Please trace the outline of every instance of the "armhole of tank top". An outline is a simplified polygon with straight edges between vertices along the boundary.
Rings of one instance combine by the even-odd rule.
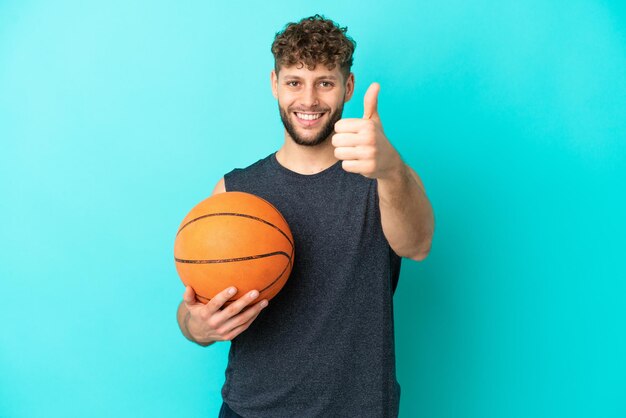
[[[234,169],[229,172],[224,174],[223,176],[224,182],[224,187],[226,192],[228,192],[232,190],[231,188],[232,184],[231,185],[232,177],[233,173],[237,170],[235,169]]]

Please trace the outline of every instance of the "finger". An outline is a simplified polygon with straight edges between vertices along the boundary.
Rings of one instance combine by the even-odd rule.
[[[244,331],[249,328],[249,327],[256,319],[261,312],[262,308],[258,310],[251,308],[245,312],[253,311],[252,316],[242,324],[233,328],[225,337],[228,341],[233,339]],[[256,305],[260,305],[260,303]]]
[[[369,160],[343,160],[342,163],[342,167],[345,171],[354,173],[358,173],[367,176],[373,174],[373,163]]]
[[[230,298],[236,294],[237,290],[234,286],[232,286],[225,289],[216,295],[206,304],[204,309],[209,316],[213,314],[222,308],[222,307]]]
[[[347,147],[360,145],[363,141],[362,140],[362,136],[358,134],[354,133],[337,133],[332,136],[331,142],[333,146],[338,147]]]
[[[196,296],[195,292],[191,286],[186,286],[185,292],[184,292],[183,296],[183,300],[187,308],[188,308],[192,305],[198,304],[199,302],[196,297]]]
[[[357,118],[347,118],[345,119],[341,119],[335,123],[334,128],[335,133],[356,133],[361,131],[367,127],[371,122],[363,119]]]
[[[337,159],[344,160],[359,160],[368,158],[367,150],[363,147],[357,147],[338,147],[334,149],[334,154]]]
[[[370,85],[364,97],[364,112],[363,119],[367,119],[378,118],[378,112],[377,108],[378,104],[378,96],[380,89],[380,85],[375,82]]]
[[[221,327],[223,334],[229,333],[234,329],[246,323],[250,322],[250,320],[256,318],[261,311],[267,306],[267,301],[265,299],[249,307],[242,312],[226,321],[224,323]]]
[[[245,295],[218,312],[214,313],[214,319],[219,323],[224,323],[234,316],[238,314],[247,306],[258,298],[259,292],[255,290],[252,290]]]

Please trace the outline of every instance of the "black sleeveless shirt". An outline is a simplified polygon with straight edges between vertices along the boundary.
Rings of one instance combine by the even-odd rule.
[[[246,418],[369,417],[398,417],[400,387],[396,379],[394,338],[393,297],[400,271],[401,259],[390,247],[382,231],[376,180],[344,171],[340,161],[316,175],[303,175],[282,167],[273,153],[244,169],[235,169],[224,176],[226,191],[241,191],[254,194],[272,203],[283,215],[291,229],[296,247],[293,270],[284,287],[248,328],[231,342],[225,383],[222,389],[223,399],[234,411]]]

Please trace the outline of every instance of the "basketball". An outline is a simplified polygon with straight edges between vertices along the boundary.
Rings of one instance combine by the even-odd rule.
[[[253,289],[260,291],[257,300],[265,299],[270,300],[282,289],[292,271],[294,256],[294,246],[292,234],[286,221],[279,211],[270,203],[255,195],[242,192],[224,192],[212,196],[204,200],[194,207],[182,221],[175,238],[174,253],[176,269],[183,283],[193,288],[199,301],[205,304],[218,293],[230,286],[235,286],[238,292],[223,306],[227,306]]]

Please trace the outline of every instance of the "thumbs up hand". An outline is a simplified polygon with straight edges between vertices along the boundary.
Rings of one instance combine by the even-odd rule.
[[[336,122],[334,126],[335,133],[332,138],[332,144],[335,148],[334,153],[335,157],[341,160],[343,169],[349,172],[358,173],[370,178],[384,179],[391,177],[404,167],[400,156],[384,134],[377,107],[380,88],[379,83],[371,83],[364,97],[364,118],[342,119]]]

